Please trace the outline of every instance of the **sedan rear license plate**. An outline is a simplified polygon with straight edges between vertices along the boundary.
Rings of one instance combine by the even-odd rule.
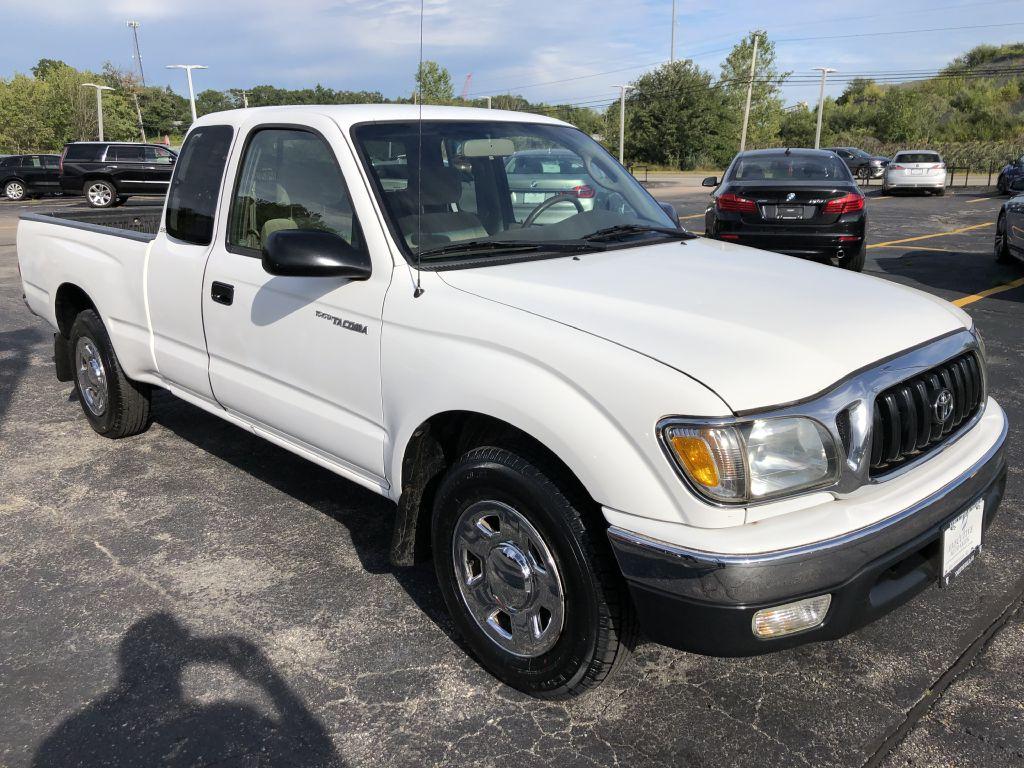
[[[804,209],[802,205],[798,206],[778,206],[776,218],[785,220],[800,219],[804,218]]]
[[[942,535],[942,585],[947,586],[972,563],[981,547],[984,509],[984,500],[980,499],[951,521],[944,529]]]
[[[923,175],[924,173],[924,169],[911,169],[911,174],[914,175]]]
[[[523,195],[524,203],[541,203],[547,198],[544,192],[528,192]]]

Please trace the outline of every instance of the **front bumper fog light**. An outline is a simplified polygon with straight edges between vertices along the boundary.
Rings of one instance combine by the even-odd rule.
[[[752,620],[752,630],[754,635],[760,639],[770,639],[782,637],[818,626],[823,622],[831,603],[831,595],[827,594],[761,610],[755,613]]]

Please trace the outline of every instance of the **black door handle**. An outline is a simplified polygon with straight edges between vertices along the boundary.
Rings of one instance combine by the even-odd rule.
[[[234,286],[225,283],[214,281],[211,286],[211,297],[214,302],[230,306],[233,302]]]

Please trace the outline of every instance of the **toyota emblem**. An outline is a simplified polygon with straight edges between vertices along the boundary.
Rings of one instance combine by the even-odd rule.
[[[952,392],[948,389],[944,389],[940,391],[933,404],[933,411],[935,419],[937,423],[943,424],[951,417],[954,407],[954,401]]]

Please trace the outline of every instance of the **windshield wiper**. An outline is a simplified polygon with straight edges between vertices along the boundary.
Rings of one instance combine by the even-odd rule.
[[[556,252],[579,252],[599,250],[600,246],[587,242],[547,242],[504,240],[497,241],[493,240],[476,239],[451,243],[421,251],[416,256],[422,260],[427,260],[446,257],[452,255],[476,252],[535,252],[539,251]]]
[[[650,225],[636,224],[621,224],[600,229],[579,239],[589,242],[604,242],[621,238],[627,235],[652,233],[670,236],[680,240],[694,239],[699,236],[684,230]]]

